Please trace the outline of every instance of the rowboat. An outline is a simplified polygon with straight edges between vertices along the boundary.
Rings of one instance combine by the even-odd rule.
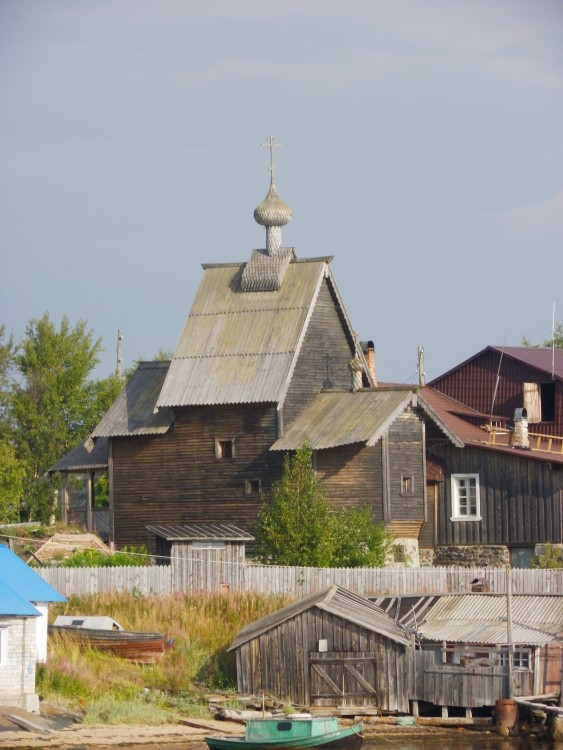
[[[155,664],[173,644],[174,640],[163,633],[143,632],[87,628],[70,625],[59,625],[55,624],[49,626],[49,635],[59,634],[67,636],[83,647],[103,650],[137,663],[148,664]]]
[[[301,718],[281,717],[255,719],[247,721],[245,736],[209,736],[204,739],[211,750],[305,750],[309,748],[328,748],[332,750],[360,750],[363,738],[363,725],[360,723],[346,727],[340,727],[336,717],[312,717],[308,716]]]

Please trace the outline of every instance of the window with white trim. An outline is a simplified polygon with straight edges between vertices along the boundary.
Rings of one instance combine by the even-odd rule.
[[[513,655],[513,668],[516,669],[526,671],[530,671],[531,667],[531,649],[525,648],[515,648]],[[508,654],[505,650],[500,653],[500,662],[501,666],[508,666]]]
[[[451,481],[452,511],[452,516],[451,520],[480,520],[480,499],[479,474],[451,474]]]

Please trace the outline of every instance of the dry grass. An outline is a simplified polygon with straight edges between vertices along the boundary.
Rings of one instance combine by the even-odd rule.
[[[154,596],[144,597],[131,592],[116,592],[85,597],[71,597],[68,602],[52,608],[52,618],[59,614],[87,614],[108,615],[115,619],[127,630],[164,632],[174,639],[174,647],[154,666],[138,665],[100,651],[82,649],[63,636],[50,637],[48,664],[39,671],[38,691],[43,697],[84,711],[91,721],[104,721],[108,723],[139,723],[144,717],[149,724],[169,720],[180,712],[189,715],[202,715],[202,694],[213,689],[235,690],[236,686],[234,655],[226,651],[241,628],[287,604],[288,598],[250,594],[196,592],[165,597]]]

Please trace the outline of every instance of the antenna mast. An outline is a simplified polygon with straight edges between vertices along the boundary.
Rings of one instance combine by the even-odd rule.
[[[118,328],[117,341],[117,352],[116,373],[117,377],[121,378],[122,364],[122,349],[123,335],[122,331]]]

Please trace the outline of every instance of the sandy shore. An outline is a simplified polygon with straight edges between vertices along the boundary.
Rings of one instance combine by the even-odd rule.
[[[165,747],[169,750],[179,749],[189,744],[205,745],[205,735],[216,734],[240,734],[244,730],[238,722],[193,719],[187,723],[157,726],[103,725],[93,725],[75,724],[67,728],[45,732],[37,732],[22,730],[13,731],[7,730],[0,731],[0,749],[7,750],[14,748],[56,748],[82,750],[120,746],[131,750],[140,749],[148,745]],[[467,732],[460,728],[404,727],[374,724],[365,725],[364,737],[384,740],[385,735],[397,739],[397,735],[407,736],[456,735],[491,737],[491,732]]]

